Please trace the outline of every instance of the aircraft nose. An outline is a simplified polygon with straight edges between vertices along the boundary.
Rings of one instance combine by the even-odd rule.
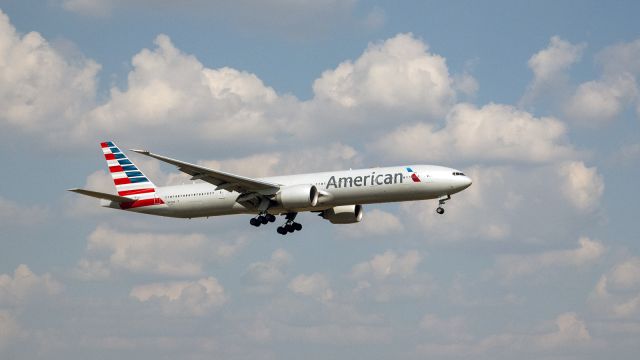
[[[465,189],[469,187],[473,182],[471,178],[467,176],[464,176],[463,180],[462,178],[462,189]]]

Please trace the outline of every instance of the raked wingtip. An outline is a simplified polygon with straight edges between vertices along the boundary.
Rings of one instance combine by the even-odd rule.
[[[150,153],[149,151],[140,149],[128,149],[131,151],[142,154],[149,155]]]

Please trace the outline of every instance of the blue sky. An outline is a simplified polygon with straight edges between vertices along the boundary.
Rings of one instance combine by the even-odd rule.
[[[365,358],[598,359],[603,357],[636,358],[640,329],[640,252],[637,225],[639,196],[635,188],[640,157],[640,49],[635,2],[559,1],[420,2],[336,1],[191,1],[186,4],[163,0],[70,0],[24,1],[3,0],[0,6],[0,160],[5,166],[0,181],[0,357],[20,359],[107,358]],[[462,169],[474,179],[474,185],[448,203],[445,216],[435,215],[435,201],[366,206],[363,223],[338,227],[307,213],[300,217],[305,231],[283,238],[273,229],[248,227],[248,216],[187,220],[162,219],[101,209],[96,202],[63,191],[77,186],[113,192],[97,142],[112,138],[122,148],[141,148],[251,177],[367,166],[419,163],[439,164]],[[189,180],[174,169],[135,155],[130,156],[156,184],[178,184]]]

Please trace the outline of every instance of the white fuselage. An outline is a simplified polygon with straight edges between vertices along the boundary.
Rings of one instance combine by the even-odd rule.
[[[258,179],[286,186],[303,184],[316,186],[321,195],[316,206],[312,207],[288,209],[278,205],[270,207],[267,211],[273,214],[306,211],[320,211],[342,205],[365,204],[434,199],[453,194],[463,190],[471,185],[471,179],[455,169],[445,167],[428,165],[408,165],[410,166],[387,167],[281,176]],[[237,192],[220,189],[211,184],[203,182],[190,184],[161,187],[157,188],[156,197],[160,201],[155,205],[129,209],[131,211],[171,217],[186,218],[204,217],[245,213],[254,215],[258,212],[255,207],[248,207],[236,201],[241,194]],[[105,206],[116,207],[113,203],[104,203]]]

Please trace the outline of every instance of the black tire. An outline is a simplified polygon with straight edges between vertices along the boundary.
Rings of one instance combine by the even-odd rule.
[[[267,214],[266,217],[269,222],[275,222],[276,218],[277,217],[272,214]]]
[[[258,221],[262,222],[260,223],[264,225],[265,225],[269,222],[267,218],[266,217],[261,215],[261,216],[258,217]]]
[[[294,230],[298,231],[302,230],[302,224],[298,223],[293,223],[293,226]]]
[[[284,226],[285,230],[289,233],[293,233],[295,230],[293,225],[292,224],[288,224]]]
[[[287,231],[281,226],[277,228],[277,232],[282,235],[286,235],[287,233]]]
[[[251,218],[250,220],[250,224],[253,226],[257,227],[260,226],[261,223],[260,222],[257,218]]]
[[[437,213],[440,214],[444,214],[445,211],[444,208],[440,207],[439,206],[436,210]]]

